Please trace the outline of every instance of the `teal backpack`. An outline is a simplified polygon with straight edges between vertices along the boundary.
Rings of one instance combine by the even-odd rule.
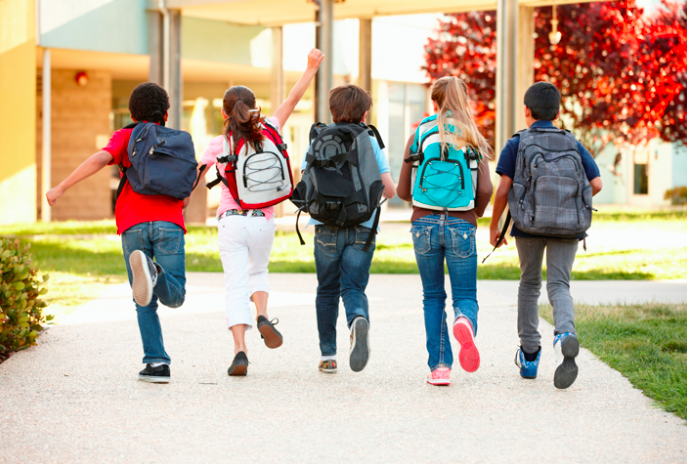
[[[441,144],[436,114],[421,121],[417,129],[414,142],[410,150],[411,155],[403,161],[413,164],[411,172],[412,204],[419,207],[433,210],[446,211],[463,211],[472,210],[475,206],[478,169],[481,156],[478,150],[470,146],[457,149],[450,144]],[[454,126],[447,124],[445,133],[457,135]]]

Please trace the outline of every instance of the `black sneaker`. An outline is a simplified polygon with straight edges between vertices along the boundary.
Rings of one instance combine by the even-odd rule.
[[[351,342],[350,349],[350,358],[349,362],[351,369],[355,372],[359,372],[363,370],[367,363],[369,358],[369,345],[368,341],[369,323],[364,317],[358,316],[353,320],[350,338]]]
[[[147,364],[143,370],[139,372],[139,380],[154,383],[170,383],[170,369],[169,365],[165,364],[156,367],[152,367],[151,364]]]
[[[247,376],[247,368],[249,363],[245,352],[241,351],[236,354],[236,355],[231,365],[228,369],[228,376]]]
[[[150,304],[153,294],[153,288],[157,282],[158,270],[156,264],[145,253],[140,250],[136,250],[130,254],[129,262],[132,272],[132,287],[134,299],[138,305],[144,307]]]
[[[274,326],[280,322],[276,318],[270,321],[263,316],[258,316],[257,323],[257,327],[268,348],[274,349],[280,347],[283,342],[283,338],[281,334]]]

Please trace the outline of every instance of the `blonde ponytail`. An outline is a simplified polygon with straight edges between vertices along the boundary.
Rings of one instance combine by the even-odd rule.
[[[467,92],[467,86],[463,80],[453,76],[448,76],[438,79],[433,85],[431,91],[431,97],[439,109],[437,120],[441,144],[449,144],[460,150],[464,145],[469,145],[479,150],[483,155],[490,159],[494,151],[480,131],[469,104]],[[455,127],[454,133],[446,133],[447,126]]]

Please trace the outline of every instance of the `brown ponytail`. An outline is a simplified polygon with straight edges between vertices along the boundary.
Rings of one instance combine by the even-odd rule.
[[[257,108],[255,96],[251,90],[243,86],[234,86],[226,91],[223,100],[223,107],[224,111],[228,117],[225,121],[225,129],[224,133],[227,138],[231,135],[234,146],[241,139],[254,146],[254,142],[260,142],[264,139],[260,125],[263,120],[260,114],[260,108]]]

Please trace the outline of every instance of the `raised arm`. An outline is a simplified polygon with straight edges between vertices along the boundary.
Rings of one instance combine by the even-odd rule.
[[[108,151],[102,150],[91,156],[72,172],[68,177],[55,187],[48,191],[46,195],[49,205],[52,206],[56,203],[57,199],[63,195],[71,186],[94,174],[109,164],[113,160],[113,156]]]
[[[278,120],[280,128],[282,128],[294,110],[297,104],[301,99],[315,76],[324,56],[320,50],[316,49],[312,49],[308,55],[307,67],[304,73],[291,90],[287,98],[278,109],[274,112],[273,116]]]

